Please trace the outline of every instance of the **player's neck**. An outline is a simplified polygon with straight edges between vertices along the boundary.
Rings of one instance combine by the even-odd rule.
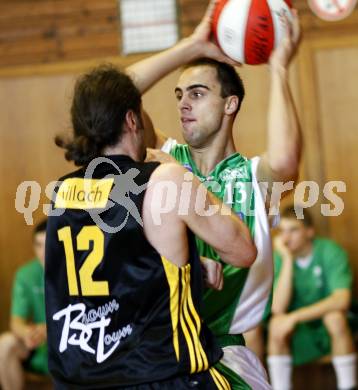
[[[122,142],[113,146],[109,146],[103,149],[103,154],[108,156],[111,155],[124,155],[128,156],[134,160],[135,161],[140,161],[140,157],[138,152],[135,147],[131,144],[129,143]]]
[[[295,255],[295,257],[305,257],[309,255],[313,252],[313,245],[312,241],[308,241]]]
[[[229,156],[236,152],[234,142],[231,134],[229,137],[217,137],[211,140],[207,144],[197,147],[189,146],[192,157],[197,167],[202,174],[206,176],[215,168],[215,166]]]

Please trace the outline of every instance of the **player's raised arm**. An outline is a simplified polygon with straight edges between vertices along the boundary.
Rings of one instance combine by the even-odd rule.
[[[223,54],[223,53],[214,43],[210,41],[211,31],[211,19],[215,4],[215,0],[210,3],[202,20],[193,33],[188,38],[184,38],[171,48],[136,63],[128,67],[126,71],[132,78],[140,92],[144,93],[158,81],[175,69],[197,58],[206,57],[233,64],[238,64]]]
[[[155,248],[163,255],[170,259],[176,259],[178,265],[183,265],[187,260],[187,254],[183,248],[183,241],[177,239],[178,235],[185,236],[187,227],[206,242],[213,247],[223,261],[237,267],[249,267],[254,262],[257,252],[247,227],[231,210],[205,188],[196,177],[179,165],[171,163],[162,165],[156,169],[151,178],[144,201],[143,213],[144,227],[148,239]]]
[[[294,180],[297,178],[302,146],[301,131],[288,80],[288,68],[292,58],[296,51],[299,41],[300,36],[298,18],[294,10],[292,26],[289,24],[286,18],[281,21],[286,24],[286,35],[280,44],[271,55],[269,64],[270,68],[271,82],[268,117],[268,125],[267,148],[265,153],[262,157],[258,169],[258,180],[271,182],[276,181],[285,181]]]

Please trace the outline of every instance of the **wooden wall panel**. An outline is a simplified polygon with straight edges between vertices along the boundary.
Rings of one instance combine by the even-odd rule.
[[[0,180],[6,184],[6,191],[0,191],[0,211],[3,218],[0,223],[0,285],[3,286],[0,307],[4,315],[0,317],[0,331],[5,329],[7,325],[12,278],[17,267],[25,262],[31,255],[31,237],[32,227],[26,226],[23,216],[15,210],[14,201],[17,186],[24,180],[35,180],[44,188],[48,182],[57,178],[73,168],[72,164],[66,163],[63,157],[63,151],[57,148],[53,142],[54,135],[70,128],[69,115],[68,111],[72,92],[72,88],[76,74],[23,77],[0,79],[0,139]],[[264,150],[268,91],[268,73],[266,67],[242,69],[242,73],[247,89],[247,96],[240,115],[239,124],[240,130],[235,136],[236,141],[242,151],[251,155],[260,153]],[[156,126],[171,136],[181,140],[181,133],[174,92],[179,73],[175,72],[163,80],[154,88],[144,96],[144,105],[151,115]],[[35,214],[35,222],[44,216],[40,208]],[[47,203],[44,192],[40,200]]]
[[[344,202],[344,211],[339,217],[328,217],[330,235],[337,240],[349,251],[356,275],[358,276],[358,244],[356,238],[358,227],[358,205],[357,201],[358,191],[358,156],[357,152],[358,144],[358,118],[357,114],[358,102],[358,45],[347,48],[335,48],[320,50],[315,53],[315,61],[318,91],[318,102],[321,131],[321,152],[323,156],[325,169],[325,180],[343,181],[346,185],[348,192],[340,194]]]
[[[115,55],[119,54],[119,31],[118,10],[116,0],[49,0],[35,1],[6,1],[0,2],[0,67],[6,67],[15,65],[43,63]]]
[[[119,21],[119,9],[117,0],[2,0],[0,4],[0,68],[26,64],[50,63],[62,61],[69,61],[106,56],[112,56],[120,54],[121,39]],[[320,20],[310,11],[306,0],[297,0],[293,2],[300,14],[304,30],[309,34],[319,33],[323,30],[334,32],[341,27],[354,33],[358,22],[358,11],[344,21],[329,23]],[[177,0],[179,28],[182,36],[187,36],[192,32],[202,17],[207,6],[209,0]]]
[[[69,127],[68,108],[74,76],[104,59],[104,56],[115,55],[117,51],[116,2],[111,0],[65,1],[38,0],[29,7],[24,1],[13,1],[10,8],[8,1],[0,1],[0,68],[10,61],[14,64],[26,64],[56,61],[49,65],[11,67],[0,69],[0,176],[3,186],[0,195],[0,209],[2,217],[0,224],[0,283],[2,287],[0,302],[0,331],[7,327],[10,287],[15,269],[31,255],[31,228],[26,227],[22,216],[14,210],[15,189],[22,180],[37,180],[43,188],[50,181],[73,167],[63,160],[63,152],[53,145],[53,135]],[[316,180],[320,184],[332,179],[347,180],[348,192],[345,197],[346,209],[341,217],[328,219],[320,216],[319,207],[315,209],[319,230],[332,236],[346,246],[356,270],[358,266],[356,241],[354,230],[358,215],[354,199],[357,194],[355,169],[343,170],[341,165],[344,158],[352,168],[356,162],[355,151],[357,144],[356,131],[357,125],[356,118],[357,96],[354,87],[358,84],[356,67],[358,42],[357,11],[343,23],[323,23],[307,11],[306,1],[295,1],[301,13],[306,34],[295,65],[291,72],[291,82],[298,105],[305,136],[305,148],[302,179]],[[267,66],[240,68],[248,92],[235,127],[235,141],[239,150],[250,157],[260,153],[265,149],[266,135],[266,116],[269,82]],[[173,91],[179,74],[175,71],[144,96],[144,102],[156,125],[171,136],[181,139],[177,110]],[[207,4],[206,0],[179,0],[181,30],[186,35],[195,27]],[[144,56],[117,57],[109,59],[123,67]],[[35,6],[42,10],[41,24],[37,24],[32,18],[36,17]],[[92,58],[86,62],[58,62],[78,58]],[[60,18],[55,17],[53,3],[60,7]],[[19,17],[19,10],[29,12],[29,18]],[[40,211],[35,216],[37,221],[42,215]]]
[[[55,146],[53,140],[54,135],[69,127],[68,109],[73,81],[73,76],[55,76],[50,78],[36,77],[0,80],[0,179],[2,184],[0,194],[0,213],[1,217],[0,228],[0,282],[1,288],[0,306],[2,315],[0,317],[0,329],[3,330],[7,327],[10,298],[10,291],[13,277],[15,270],[32,256],[32,226],[27,226],[22,215],[15,210],[15,200],[17,187],[22,181],[29,180],[38,182],[42,189],[41,202],[49,203],[44,193],[45,186],[51,181],[57,179],[72,167],[65,162],[62,151]],[[44,217],[40,204],[38,209],[34,214],[34,222]]]

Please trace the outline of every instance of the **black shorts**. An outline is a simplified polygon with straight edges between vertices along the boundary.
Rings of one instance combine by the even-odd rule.
[[[86,386],[87,390],[95,389],[108,390],[112,390],[116,389],[121,390],[230,390],[231,388],[226,378],[212,367],[211,370],[200,373],[178,377],[172,379],[126,387],[113,387],[109,388],[103,387],[99,387],[91,388],[91,386]],[[78,389],[78,387],[69,385],[67,386],[63,384],[56,384],[55,386],[56,390],[73,390]],[[80,389],[85,388],[81,386]]]

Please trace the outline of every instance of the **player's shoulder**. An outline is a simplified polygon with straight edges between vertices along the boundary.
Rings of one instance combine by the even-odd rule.
[[[33,275],[39,273],[37,272],[41,271],[41,267],[42,267],[37,258],[33,258],[35,259],[30,260],[23,265],[18,268],[16,272],[16,278],[26,280]]]
[[[170,154],[175,157],[186,156],[188,152],[188,145],[179,143],[176,139],[170,138],[169,137],[163,145],[162,144],[161,151]]]
[[[189,172],[179,164],[174,162],[164,163],[159,165],[153,172],[150,178],[150,183],[167,182],[167,181],[175,183],[180,183],[184,181],[186,173],[193,175]]]
[[[340,261],[341,257],[338,255],[345,256],[346,256],[346,252],[344,248],[339,244],[335,241],[331,239],[323,237],[316,237],[313,242],[315,254],[320,255],[322,255],[322,258],[326,260],[336,260]]]
[[[338,249],[343,250],[343,247],[335,241],[329,238],[325,237],[318,236],[314,238],[314,246],[321,249]]]
[[[62,176],[57,180],[60,182],[62,182],[66,180],[67,179],[79,177],[83,177],[84,175],[84,168],[82,167],[78,169],[77,169],[66,174]]]

